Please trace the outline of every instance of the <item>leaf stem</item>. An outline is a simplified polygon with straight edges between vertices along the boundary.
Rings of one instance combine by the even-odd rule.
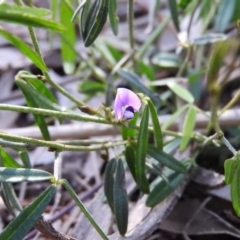
[[[71,196],[73,200],[74,200],[77,205],[81,210],[85,216],[96,230],[99,234],[104,240],[108,240],[108,238],[97,223],[96,223],[94,219],[91,215],[89,211],[86,209],[84,205],[75,192],[71,186],[68,182],[68,181],[64,179],[62,180],[61,181],[62,185],[63,185]]]

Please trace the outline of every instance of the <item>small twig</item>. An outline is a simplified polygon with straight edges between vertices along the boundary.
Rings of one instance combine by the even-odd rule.
[[[199,213],[206,205],[211,199],[211,197],[209,197],[204,200],[204,201],[195,212],[190,219],[186,224],[183,230],[183,235],[185,239],[189,240],[189,238],[187,234],[187,231],[193,221]]]
[[[77,239],[67,235],[61,233],[55,230],[52,225],[50,221],[47,221],[42,218],[44,217],[41,217],[35,224],[34,226],[37,230],[41,232],[42,235],[48,239],[55,240],[77,240]]]

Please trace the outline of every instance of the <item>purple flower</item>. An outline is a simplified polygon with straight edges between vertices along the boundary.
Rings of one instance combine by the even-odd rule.
[[[135,112],[139,111],[139,110],[141,106],[141,102],[137,95],[130,90],[125,88],[118,88],[114,104],[114,111],[116,120],[118,120],[118,121],[122,119],[129,120],[133,118]]]

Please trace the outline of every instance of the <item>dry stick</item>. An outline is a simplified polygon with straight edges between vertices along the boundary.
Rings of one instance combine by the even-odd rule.
[[[204,200],[204,201],[195,212],[190,219],[186,224],[183,230],[183,235],[185,239],[185,240],[189,240],[189,238],[187,234],[187,231],[193,221],[200,212],[206,205],[211,199],[211,197],[209,197]]]
[[[75,123],[73,124],[67,124],[59,126],[49,126],[48,128],[51,135],[52,140],[77,139],[84,139],[92,137],[116,135],[119,134],[119,129],[113,126],[103,125],[99,125],[96,129],[96,125],[92,123]],[[240,125],[240,109],[231,109],[233,110],[228,110],[223,113],[219,118],[219,122],[222,127],[230,127],[228,126],[234,127]],[[23,128],[7,129],[3,130],[9,134],[38,139],[43,139],[38,127],[25,127]],[[198,113],[196,120],[196,129],[204,129],[208,125],[210,120],[205,115]],[[159,117],[160,122],[162,125],[168,121],[171,117],[171,115],[164,115]],[[178,131],[178,125],[175,121],[168,129],[172,131]],[[164,135],[170,135],[169,132],[162,131]],[[210,111],[205,113],[210,117]]]

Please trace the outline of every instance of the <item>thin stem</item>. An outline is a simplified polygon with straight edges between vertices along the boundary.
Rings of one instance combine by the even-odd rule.
[[[213,96],[212,100],[211,113],[211,123],[217,134],[223,134],[219,124],[218,117],[218,109],[219,95],[219,91],[217,90],[212,92]]]
[[[70,112],[60,111],[50,110],[39,108],[26,107],[22,106],[5,104],[0,104],[0,110],[7,110],[12,111],[25,113],[29,113],[47,116],[50,116],[62,119],[69,119],[74,120],[91,122],[107,124],[118,124],[116,123],[112,123],[104,118],[100,117],[91,116],[78,114],[68,111]]]
[[[27,149],[29,148],[29,144],[24,143],[20,143],[8,141],[1,139],[0,140],[0,146],[3,147],[13,148],[20,149]]]
[[[134,0],[129,0],[128,3],[128,19],[129,33],[129,37],[130,45],[131,49],[134,49],[134,28],[133,24],[134,18]]]
[[[69,183],[64,179],[62,180],[61,181],[62,185],[63,185],[71,196],[74,201],[75,201],[77,205],[81,210],[85,216],[96,230],[99,234],[104,240],[108,240],[108,238],[105,233],[104,233],[100,227],[95,221],[93,217],[91,216],[90,212],[86,209],[84,205],[75,192]]]
[[[235,96],[221,109],[219,113],[219,116],[223,114],[226,110],[230,109],[234,104],[237,104],[235,103],[239,100],[240,96],[240,90],[238,90]]]
[[[129,40],[131,49],[134,51],[134,28],[133,24],[134,20],[134,0],[128,0],[128,20],[129,36]],[[135,66],[136,62],[135,64],[135,54],[132,55],[133,65]]]
[[[20,142],[30,144],[31,147],[48,147],[52,150],[63,151],[93,151],[111,148],[113,147],[127,144],[127,141],[121,141],[110,143],[103,144],[90,146],[76,146],[66,145],[61,143],[36,139],[25,137],[14,135],[8,134],[0,131],[0,138],[4,139],[4,140]]]
[[[235,149],[225,137],[222,137],[222,140],[223,142],[233,154],[234,155],[238,154],[237,153],[237,151]]]
[[[236,155],[237,152],[227,139],[224,136],[224,134],[219,124],[218,117],[218,105],[220,93],[220,89],[218,88],[214,89],[213,88],[212,93],[211,91],[213,97],[212,98],[211,115],[211,123],[216,132],[216,134],[217,138],[221,140],[226,146],[233,154],[234,155]]]
[[[188,65],[188,63],[191,57],[192,53],[192,48],[190,45],[187,49],[187,53],[183,63],[179,69],[179,70],[176,76],[178,78],[182,76],[184,72]]]

